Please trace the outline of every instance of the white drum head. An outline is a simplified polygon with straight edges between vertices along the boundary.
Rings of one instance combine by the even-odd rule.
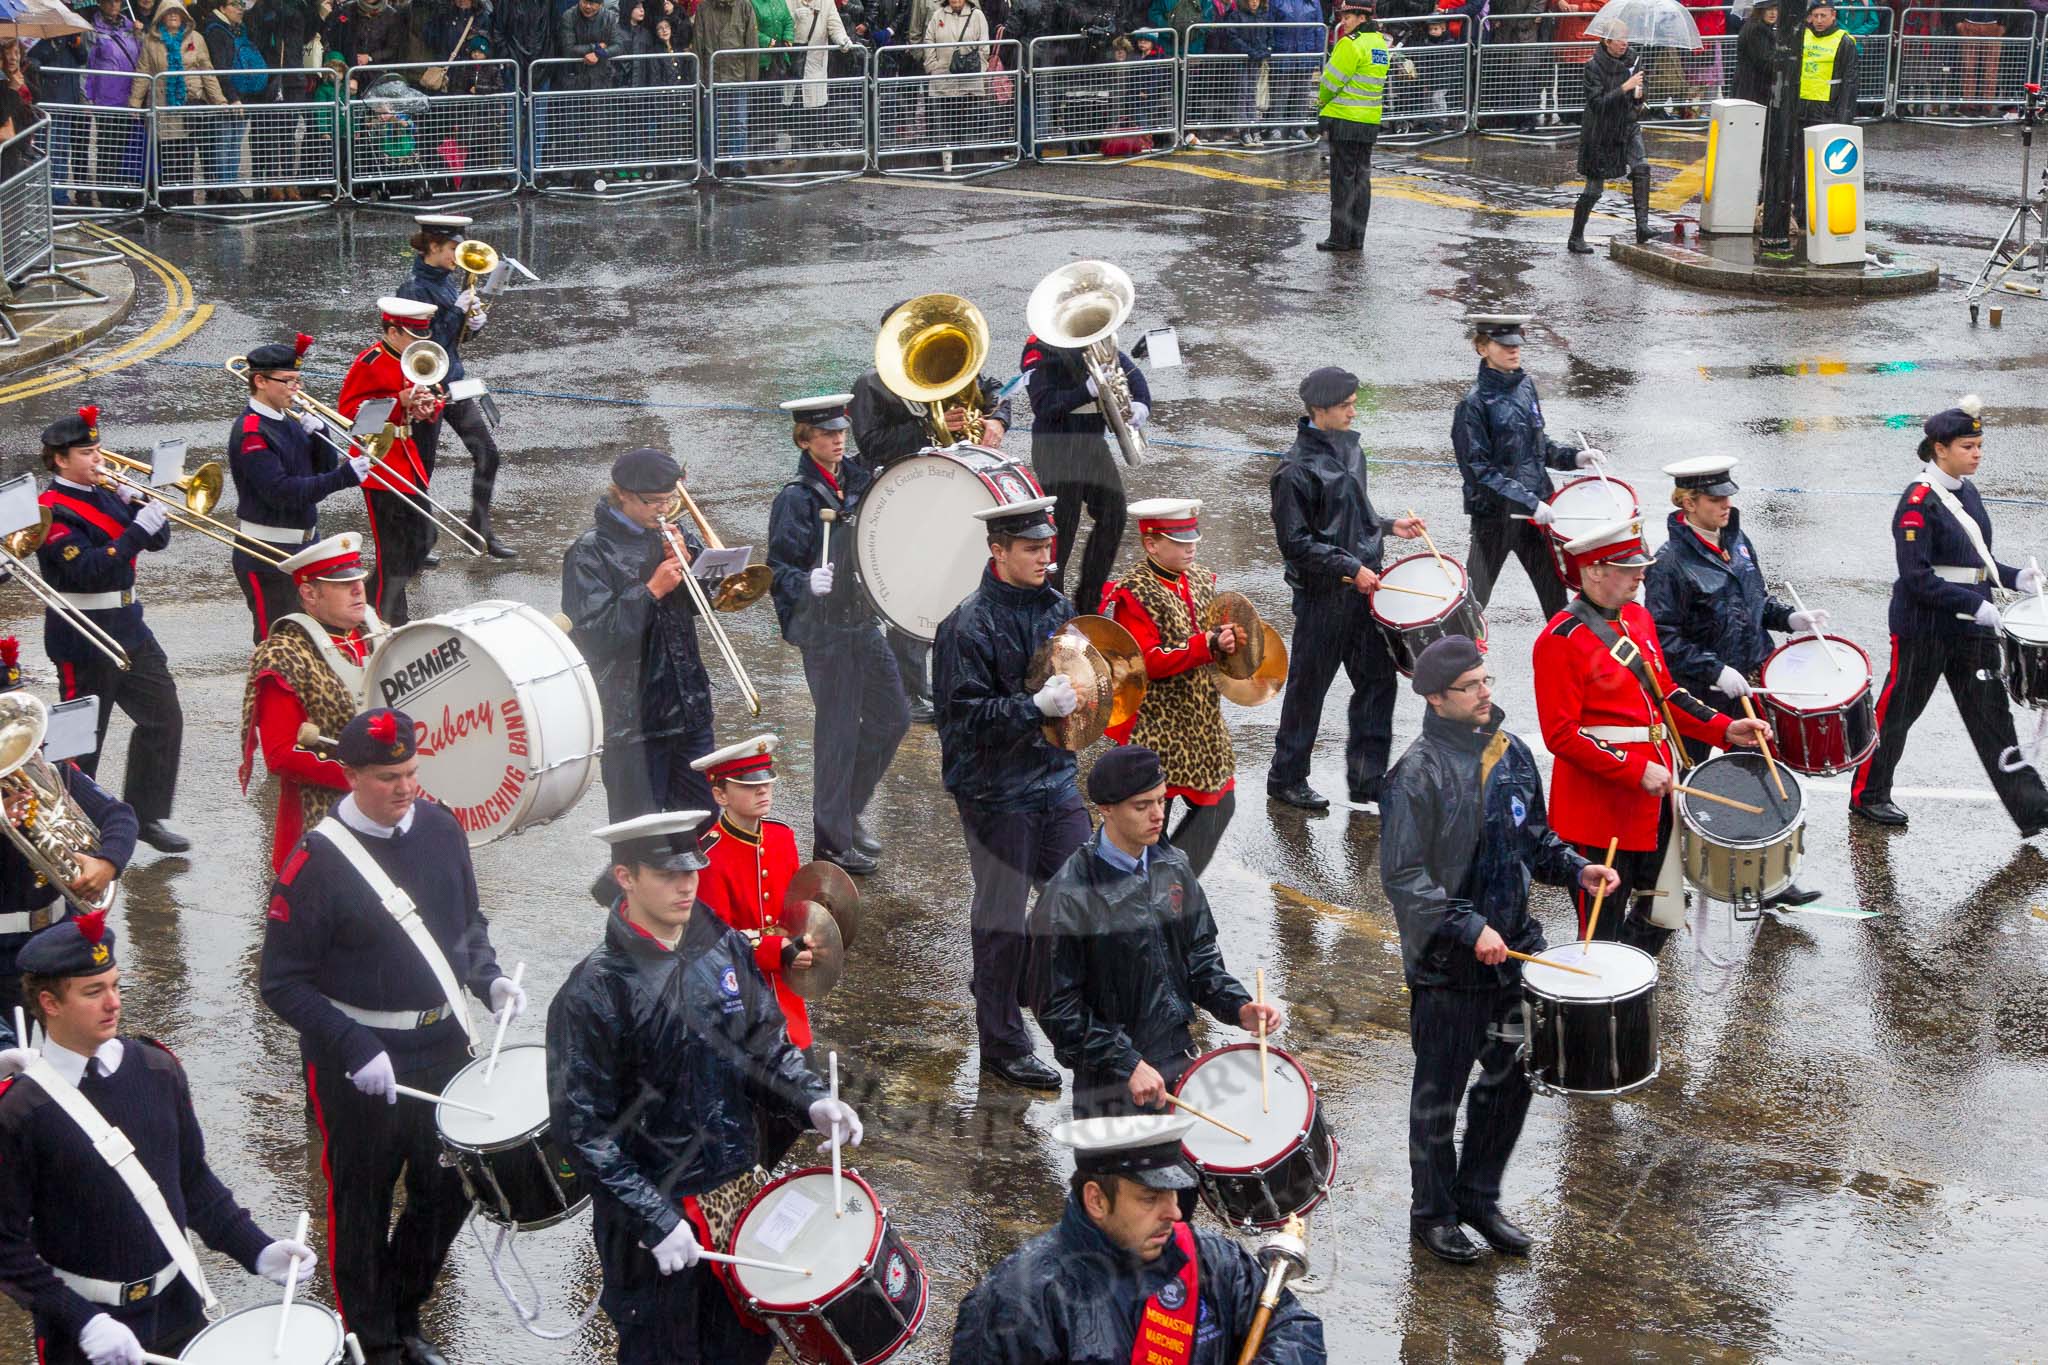
[[[280,1314],[285,1311],[281,1302],[242,1310],[204,1328],[186,1347],[178,1359],[203,1365],[252,1365],[261,1361],[278,1365],[332,1365],[341,1358],[344,1336],[342,1321],[332,1312],[319,1305],[296,1301],[289,1308],[290,1318],[281,1355],[273,1356]]]
[[[483,1081],[488,1058],[479,1058],[460,1071],[441,1092],[444,1098],[491,1112],[492,1118],[447,1106],[436,1106],[436,1126],[442,1137],[456,1146],[479,1150],[497,1147],[544,1129],[550,1122],[545,1047],[539,1043],[503,1047],[488,1085]]]
[[[880,1235],[880,1209],[872,1189],[849,1171],[842,1178],[843,1215],[834,1217],[831,1171],[826,1168],[797,1172],[767,1193],[745,1214],[734,1235],[733,1255],[807,1268],[814,1272],[808,1276],[747,1266],[732,1267],[740,1289],[765,1304],[805,1304],[825,1300],[854,1278],[870,1255]]]
[[[1567,542],[1612,523],[1633,518],[1640,511],[1633,487],[1618,480],[1587,477],[1570,481],[1548,499],[1556,515],[1554,521],[1545,529],[1556,541]]]
[[[2026,643],[2048,643],[2048,601],[2036,594],[2017,598],[2002,611],[2000,619],[2005,632]]]
[[[1826,644],[1816,638],[1799,638],[1788,643],[1767,660],[1762,673],[1762,686],[1767,693],[1784,693],[1773,697],[1774,703],[1794,711],[1821,711],[1838,709],[1870,686],[1871,672],[1867,656],[1855,643],[1831,635]]]
[[[1628,996],[1656,982],[1658,974],[1655,960],[1636,948],[1614,942],[1596,941],[1587,945],[1576,940],[1544,950],[1540,957],[1598,973],[1597,979],[1555,969],[1540,962],[1523,962],[1523,980],[1546,996],[1561,999],[1610,999]]]
[[[1440,563],[1435,556],[1425,553],[1398,560],[1385,568],[1380,577],[1382,589],[1371,595],[1373,615],[1395,627],[1425,624],[1443,617],[1456,607],[1464,591],[1466,582],[1463,567],[1456,559],[1445,556]],[[1384,591],[1388,586],[1415,591]]]
[[[1183,1148],[1190,1160],[1202,1168],[1214,1170],[1239,1169],[1264,1164],[1288,1151],[1309,1124],[1315,1103],[1306,1075],[1292,1059],[1276,1049],[1269,1049],[1267,1072],[1270,1111],[1262,1106],[1258,1048],[1253,1046],[1212,1053],[1196,1061],[1186,1075],[1178,1094],[1192,1105],[1253,1137],[1251,1144],[1201,1119],[1183,1137]]]
[[[1006,457],[974,447],[956,447],[952,454],[924,454],[905,459],[882,471],[862,500],[853,532],[861,585],[881,613],[898,628],[925,641],[932,640],[941,621],[978,586],[989,557],[985,524],[972,518],[974,512],[1039,496],[1020,466]],[[980,475],[986,474],[1004,494],[999,498]]]

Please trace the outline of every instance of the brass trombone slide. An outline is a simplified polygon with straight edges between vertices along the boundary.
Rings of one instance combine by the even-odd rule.
[[[741,610],[758,600],[769,591],[772,584],[772,571],[765,565],[750,565],[739,573],[726,576],[717,586],[714,601],[717,610],[730,612]],[[690,516],[708,549],[725,550],[725,544],[712,528],[680,479],[675,487],[681,510]]]
[[[0,538],[0,569],[10,570],[14,580],[22,583],[46,608],[60,616],[122,671],[130,669],[130,661],[125,649],[83,611],[65,600],[59,591],[47,583],[25,559],[43,543],[51,524],[51,512],[47,506],[42,509],[42,520],[38,526],[24,528]]]
[[[727,634],[710,605],[702,586],[698,584],[689,562],[689,555],[672,522],[663,520],[656,524],[682,569],[682,582],[727,666],[739,687],[752,715],[759,716],[762,710],[759,694],[750,680]]]
[[[266,542],[242,535],[236,527],[207,513],[217,504],[222,490],[222,470],[218,461],[209,461],[171,485],[186,495],[182,505],[161,489],[103,467],[101,478],[162,503],[168,516],[179,525],[276,565],[291,557]],[[101,446],[102,461],[130,471],[147,472],[149,465]]]

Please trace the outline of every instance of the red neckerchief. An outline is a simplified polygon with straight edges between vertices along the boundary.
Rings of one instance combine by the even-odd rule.
[[[52,486],[44,492],[39,499],[41,505],[66,508],[113,539],[118,539],[126,529],[125,524],[115,519],[95,504],[81,500]]]
[[[360,634],[360,628],[352,628],[347,633],[339,634],[329,631],[330,640],[340,652],[359,665],[364,663],[367,639]]]
[[[826,481],[836,495],[843,496],[839,481],[833,473],[825,468],[815,457],[808,457],[816,470]]]
[[[1685,525],[1706,547],[1725,562],[1732,560],[1729,552],[1687,520]]]
[[[1174,1229],[1174,1241],[1184,1255],[1184,1264],[1177,1276],[1168,1282],[1142,1306],[1132,1353],[1132,1365],[1188,1365],[1192,1361],[1199,1311],[1198,1265],[1195,1236],[1187,1222],[1178,1222]],[[1178,1300],[1169,1307],[1165,1301],[1171,1297]]]

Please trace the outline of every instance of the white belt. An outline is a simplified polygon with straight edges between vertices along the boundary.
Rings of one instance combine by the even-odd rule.
[[[32,910],[0,915],[0,934],[16,934],[37,932],[56,922],[62,915],[61,901]]]
[[[1098,414],[1100,410],[1098,402],[1092,401],[1087,404],[1072,410],[1072,415],[1091,414]]]
[[[1590,739],[1612,744],[1651,743],[1660,742],[1662,734],[1654,734],[1650,727],[1594,726],[1580,727],[1581,733]],[[1656,727],[1660,732],[1662,727]]]
[[[265,541],[289,545],[302,545],[308,543],[315,534],[315,529],[277,527],[254,522],[246,519],[239,519],[237,525],[240,533]]]
[[[135,1304],[162,1293],[179,1274],[177,1264],[171,1261],[151,1277],[126,1283],[94,1279],[51,1267],[57,1278],[83,1299],[100,1306],[117,1307]]]
[[[1933,565],[1932,569],[1936,576],[1946,582],[1971,585],[1980,584],[1987,580],[1988,575],[1982,567],[1943,565]]]
[[[138,600],[134,589],[129,590],[94,593],[57,593],[58,598],[77,609],[88,611],[120,608],[133,604]]]
[[[330,1005],[354,1021],[370,1028],[391,1031],[404,1031],[428,1028],[454,1015],[452,1009],[445,1003],[423,1010],[375,1010],[358,1007],[327,997]]]

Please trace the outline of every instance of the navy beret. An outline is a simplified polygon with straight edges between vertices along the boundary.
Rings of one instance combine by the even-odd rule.
[[[1122,802],[1162,784],[1165,778],[1159,755],[1152,749],[1138,745],[1117,746],[1104,754],[1094,764],[1088,779],[1088,798],[1094,804],[1107,805]]]
[[[1926,436],[1934,442],[1947,443],[1968,435],[1982,435],[1982,401],[1973,394],[1963,398],[1958,406],[1939,412],[1925,421],[1923,428]]]
[[[20,950],[16,962],[23,975],[67,977],[96,975],[117,966],[113,951],[117,935],[105,923],[105,911],[100,911],[67,918],[35,934]]]
[[[335,757],[343,765],[354,768],[401,763],[413,757],[417,751],[415,724],[405,713],[389,708],[373,708],[357,715],[344,727],[337,743]]]
[[[1414,692],[1425,696],[1446,691],[1460,675],[1479,665],[1484,660],[1483,652],[1471,638],[1459,634],[1438,639],[1425,648],[1417,658],[1411,684]]]
[[[314,342],[314,337],[298,332],[293,343],[267,343],[254,348],[245,357],[252,372],[261,373],[299,370],[304,356]]]
[[[1298,393],[1305,406],[1312,409],[1333,407],[1354,396],[1361,385],[1357,376],[1340,367],[1326,366],[1312,371],[1300,384]]]
[[[99,439],[97,406],[87,406],[46,426],[41,433],[41,442],[44,447],[59,451],[95,444]]]
[[[627,451],[616,459],[611,469],[611,480],[618,488],[637,493],[672,492],[685,475],[682,467],[669,452],[644,447]]]

